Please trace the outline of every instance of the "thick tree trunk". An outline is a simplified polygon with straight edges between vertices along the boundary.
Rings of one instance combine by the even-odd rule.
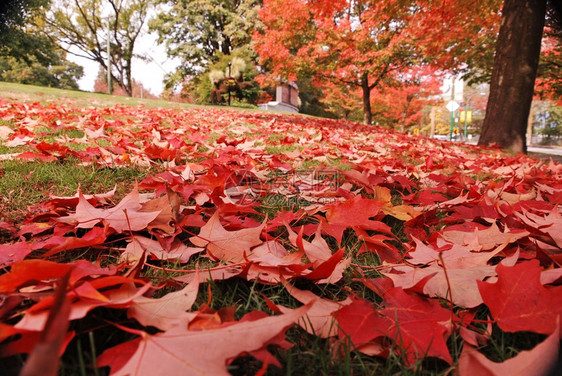
[[[372,89],[369,85],[367,73],[362,75],[361,82],[363,101],[363,115],[364,123],[370,125],[372,122],[372,117],[370,99],[370,93]]]
[[[479,144],[482,145],[497,144],[502,148],[509,151],[526,153],[526,130],[540,53],[542,34],[544,26],[547,0],[505,0],[503,6],[500,31],[497,42],[487,109]]]

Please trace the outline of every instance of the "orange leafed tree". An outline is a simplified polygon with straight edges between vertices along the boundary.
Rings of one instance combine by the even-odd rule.
[[[313,76],[318,80],[349,88],[350,93],[356,88],[360,88],[364,123],[372,124],[371,94],[373,90],[382,88],[398,73],[407,72],[411,67],[424,65],[430,62],[449,68],[459,68],[477,59],[486,44],[474,42],[488,40],[496,28],[498,0],[480,2],[468,1],[456,1],[354,0],[265,0],[259,14],[264,27],[253,34],[254,47],[264,65],[270,72],[262,81],[284,79],[293,80],[301,76]]]

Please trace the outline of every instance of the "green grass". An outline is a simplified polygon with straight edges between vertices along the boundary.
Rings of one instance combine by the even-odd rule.
[[[271,155],[275,155],[280,154],[287,152],[291,152],[297,149],[297,146],[293,145],[266,145],[265,150],[266,153]]]
[[[149,107],[176,107],[189,108],[194,106],[181,103],[173,103],[162,100],[145,99],[124,97],[111,95],[100,93],[94,93],[77,90],[64,90],[52,88],[3,82],[0,82],[0,97],[12,101],[38,101],[44,103],[63,101],[71,101],[77,106],[90,106],[95,105],[103,107],[117,105],[129,105],[134,106],[143,105]]]
[[[30,147],[26,145],[14,147],[8,147],[0,143],[0,155],[4,154],[8,154],[21,153],[26,151],[30,151],[31,149]]]
[[[37,86],[12,83],[0,81],[0,98],[12,101],[37,101],[43,103],[70,101],[76,106],[92,106],[107,107],[117,105],[122,105],[137,106],[142,105],[148,107],[198,108],[202,107],[226,110],[247,111],[260,111],[255,106],[237,102],[232,102],[232,106],[202,106],[191,104],[167,101],[160,99],[155,99],[137,98],[111,95],[102,93],[94,93],[86,91],[76,90],[67,90]]]
[[[147,176],[150,171],[134,167],[114,168],[99,168],[93,165],[89,166],[78,166],[79,161],[73,158],[68,158],[60,162],[50,162],[46,163],[37,161],[33,162],[15,159],[0,162],[0,170],[2,174],[0,181],[0,215],[3,220],[17,221],[23,219],[27,211],[27,207],[47,200],[49,195],[62,196],[70,196],[75,194],[79,186],[84,194],[89,194],[109,191],[117,185],[116,199],[129,192],[134,184]]]

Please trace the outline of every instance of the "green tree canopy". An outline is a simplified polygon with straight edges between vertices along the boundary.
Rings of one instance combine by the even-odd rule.
[[[158,0],[163,10],[150,24],[151,30],[157,31],[159,36],[159,43],[164,43],[167,47],[169,56],[178,58],[182,61],[177,75],[168,77],[170,81],[181,82],[185,77],[199,73],[209,65],[218,61],[220,56],[230,55],[233,50],[250,44],[252,34],[258,21],[257,12],[262,1],[258,0]]]
[[[50,0],[3,0],[0,4],[0,54],[4,56],[8,55],[26,60],[30,52],[34,52],[36,59],[42,62],[45,61],[42,53],[44,41],[36,35],[26,33],[25,28],[26,24],[45,7],[50,3]]]
[[[36,10],[41,7],[49,4],[50,0],[3,0],[0,3],[0,40],[4,40],[7,32],[20,26],[24,25],[30,15]]]
[[[49,0],[6,0],[0,4],[0,80],[28,84],[61,88],[78,89],[77,81],[83,74],[83,67],[66,60],[66,54],[47,38],[37,31],[42,27],[39,16],[46,10]]]
[[[77,64],[67,61],[63,52],[59,50],[52,50],[49,54],[52,58],[49,64],[40,63],[33,54],[29,54],[26,61],[12,56],[0,56],[0,80],[8,82],[12,82],[67,89],[78,89],[78,85],[77,81],[83,74],[83,67]]]

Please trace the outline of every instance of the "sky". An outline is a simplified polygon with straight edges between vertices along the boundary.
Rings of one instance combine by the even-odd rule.
[[[173,72],[179,64],[178,61],[167,58],[165,46],[156,44],[157,37],[155,33],[149,34],[145,32],[139,38],[135,45],[135,53],[150,56],[155,62],[147,62],[137,59],[133,59],[132,66],[132,73],[133,79],[142,83],[144,87],[150,90],[153,94],[158,95],[164,90],[163,79],[166,74]],[[84,67],[84,76],[78,82],[80,89],[86,91],[93,91],[94,83],[99,70],[99,65],[91,60],[69,54],[67,59]]]

